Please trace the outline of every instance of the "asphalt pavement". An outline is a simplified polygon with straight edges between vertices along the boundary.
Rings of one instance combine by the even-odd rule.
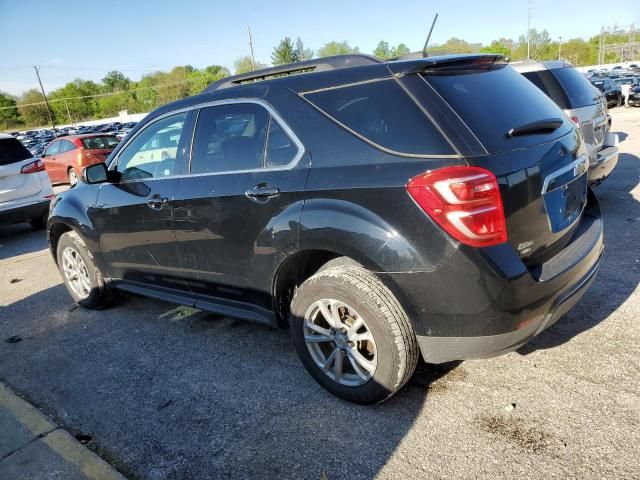
[[[584,299],[558,323],[517,352],[492,359],[433,366],[420,365],[410,384],[385,404],[372,407],[353,406],[329,395],[305,372],[295,354],[287,332],[140,297],[123,297],[115,307],[93,313],[77,307],[68,295],[48,251],[43,233],[24,226],[0,227],[0,380],[127,477],[150,479],[222,478],[431,478],[640,478],[640,289],[640,109],[614,109],[612,131],[621,132],[621,156],[615,172],[596,190],[604,213],[606,233],[605,254],[598,277]]]

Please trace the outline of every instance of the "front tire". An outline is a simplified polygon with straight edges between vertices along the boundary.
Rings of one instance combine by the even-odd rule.
[[[302,284],[295,294],[291,304],[290,327],[295,348],[304,366],[316,381],[332,394],[351,402],[362,404],[379,403],[389,398],[405,384],[414,372],[418,359],[419,349],[413,329],[404,311],[395,297],[374,274],[355,264],[351,263],[322,269]]]
[[[95,264],[93,256],[80,236],[74,231],[65,232],[59,239],[56,250],[58,266],[67,289],[73,300],[81,306],[88,309],[99,309],[108,306],[111,302],[112,297],[110,289],[106,284],[102,273]]]

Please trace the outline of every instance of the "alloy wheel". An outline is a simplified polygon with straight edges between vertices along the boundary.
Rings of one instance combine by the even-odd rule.
[[[339,384],[347,386],[359,386],[368,382],[373,376],[377,367],[377,351],[374,337],[364,319],[350,306],[340,301],[332,299],[322,299],[313,303],[306,312],[303,325],[303,332],[306,345],[314,361],[324,374]]]
[[[78,251],[71,247],[67,247],[63,250],[62,257],[62,266],[65,277],[69,286],[80,299],[84,299],[88,297],[91,291],[91,282],[86,264],[78,252]]]

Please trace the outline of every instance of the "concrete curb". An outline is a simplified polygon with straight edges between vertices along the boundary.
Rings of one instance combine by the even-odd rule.
[[[71,435],[54,423],[33,406],[12,392],[8,386],[0,381],[0,478],[69,478],[107,480],[123,480],[124,478],[119,472],[79,442]]]

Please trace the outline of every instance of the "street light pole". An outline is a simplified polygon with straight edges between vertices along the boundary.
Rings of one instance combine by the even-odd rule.
[[[531,1],[533,0],[529,0],[528,5],[528,16],[527,37],[527,58],[529,61],[530,57],[530,41],[531,21]]]
[[[52,126],[54,137],[57,137],[56,133],[55,126],[52,114],[49,105],[46,95],[45,91],[42,84],[39,73],[39,66],[35,65],[34,64],[34,69],[36,73],[37,77],[41,90],[45,103],[47,110],[48,116]]]
[[[562,38],[560,35],[559,39],[558,54],[558,60],[561,60],[561,50]]]
[[[249,43],[251,55],[252,68],[255,72],[256,68],[254,53],[252,38],[251,29],[250,31],[250,26],[247,26],[249,39]]]

